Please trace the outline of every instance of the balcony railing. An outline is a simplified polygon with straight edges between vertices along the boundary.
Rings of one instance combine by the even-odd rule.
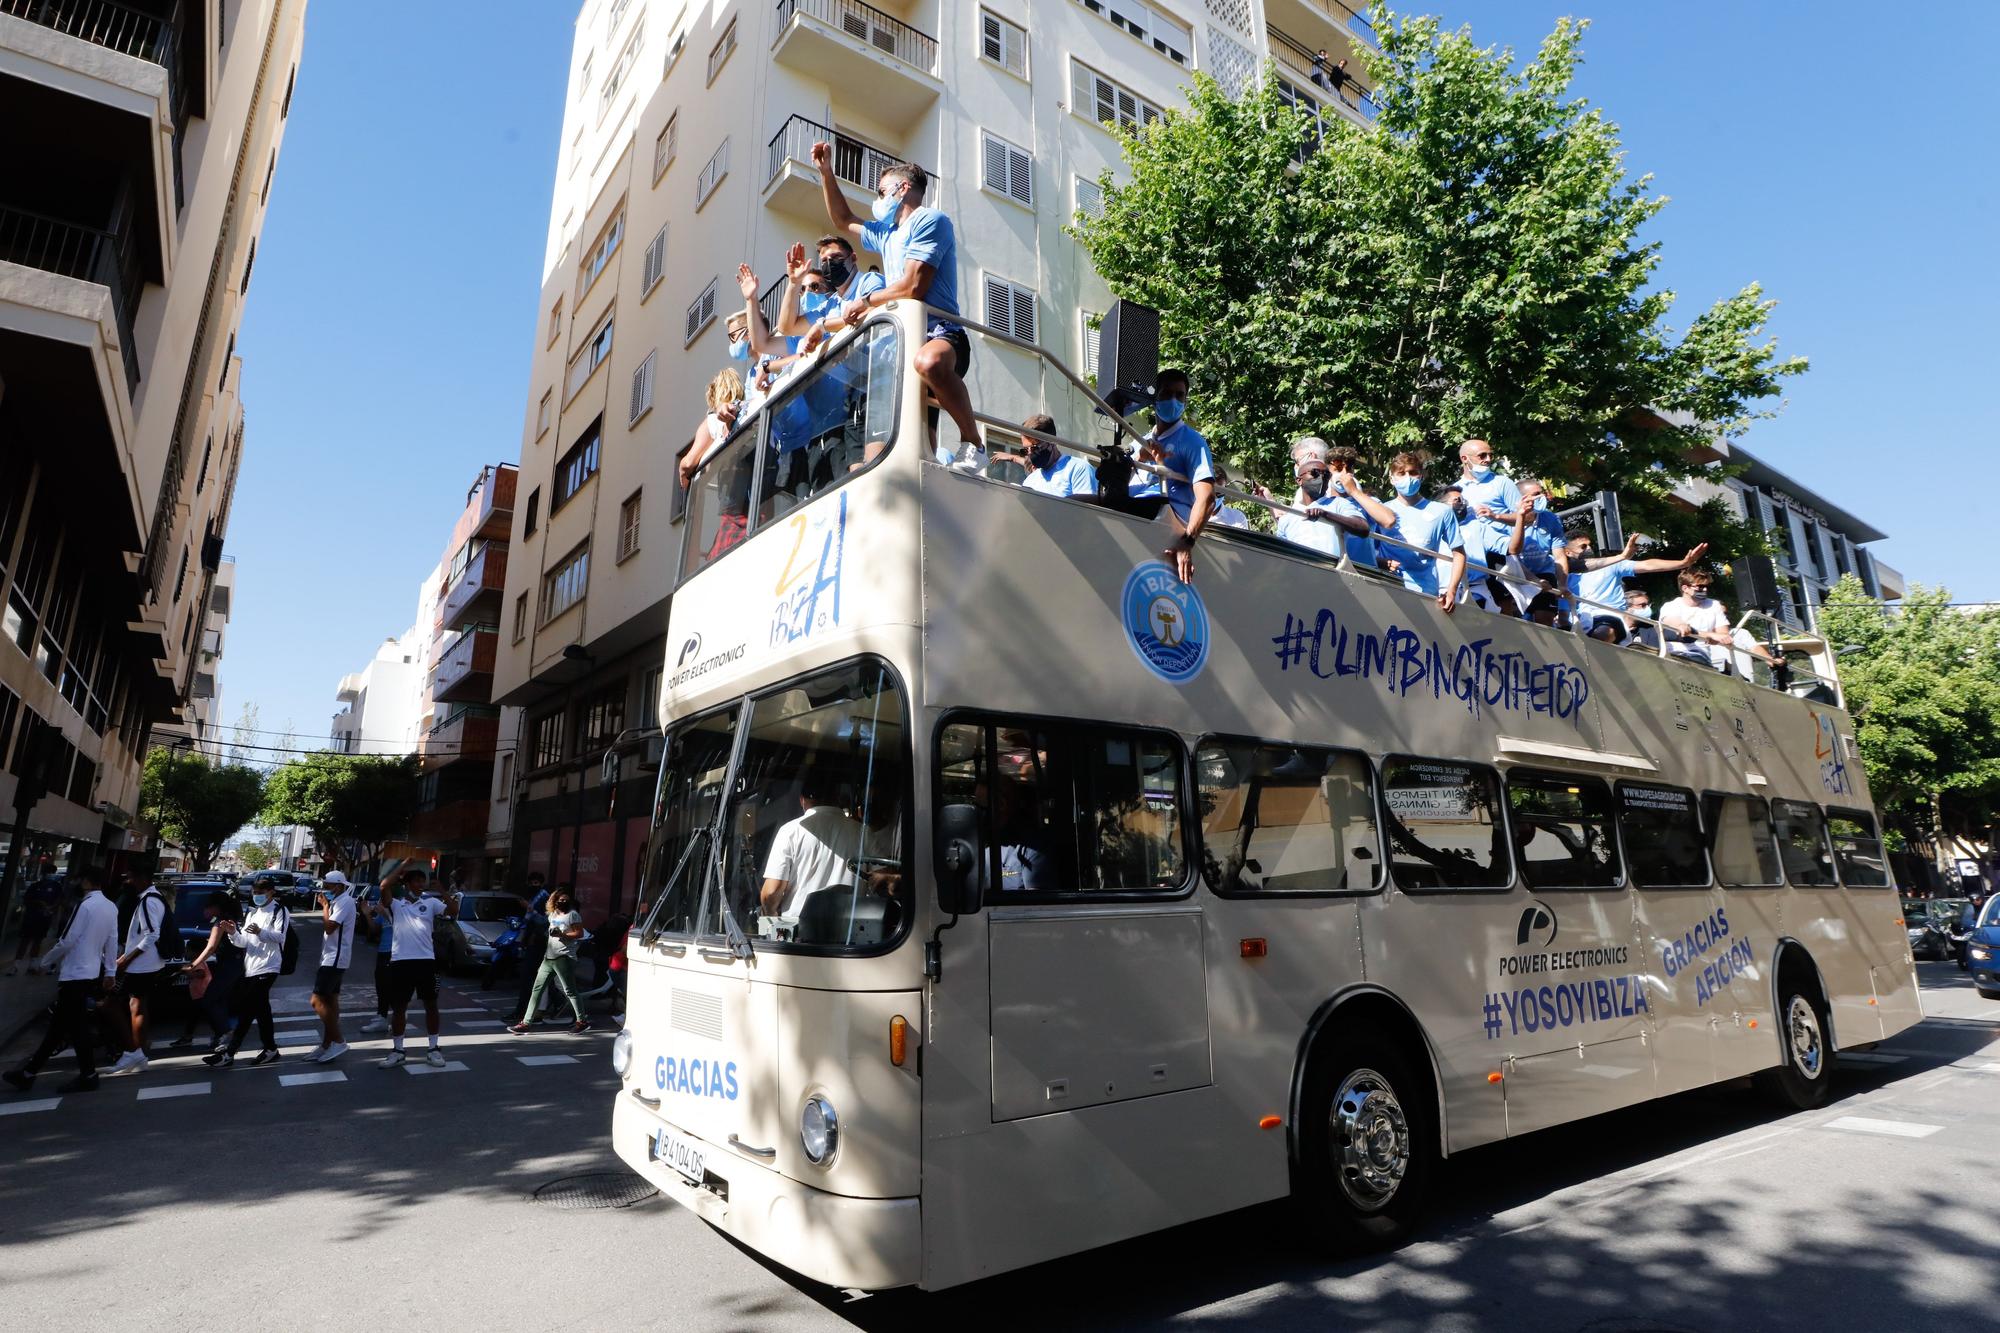
[[[0,12],[41,25],[102,47],[162,65],[169,65],[174,34],[173,22],[108,0],[0,0]]]
[[[834,173],[839,178],[854,184],[873,194],[883,171],[900,163],[901,158],[801,116],[795,115],[789,118],[770,142],[768,149],[767,184],[779,175],[788,160],[810,163],[810,150],[815,142],[831,143]]]
[[[1341,0],[1310,0],[1313,4],[1338,22],[1343,22],[1357,35],[1365,38],[1373,45],[1379,46],[1379,38],[1365,9],[1358,8],[1345,3]]]
[[[490,619],[496,618],[507,575],[508,549],[505,545],[488,544],[472,557],[458,577],[449,584],[440,602],[438,622],[444,629],[457,629],[483,613]]]
[[[1376,105],[1368,93],[1351,73],[1347,75],[1343,88],[1336,94],[1331,81],[1331,63],[1340,58],[1329,53],[1328,73],[1322,74],[1314,70],[1313,62],[1316,51],[1274,26],[1266,25],[1272,47],[1280,62],[1302,76],[1324,97],[1338,101],[1367,120],[1373,120],[1377,113]]]
[[[434,700],[441,702],[484,702],[494,667],[498,635],[493,629],[479,628],[462,632],[443,652],[430,673]]]
[[[142,287],[137,250],[130,225],[116,233],[80,226],[19,209],[0,207],[0,260],[104,286],[109,288],[129,390],[135,392],[140,378],[133,319]]]
[[[782,33],[799,13],[810,16],[927,73],[935,71],[937,43],[935,38],[859,0],[778,0],[778,32]]]

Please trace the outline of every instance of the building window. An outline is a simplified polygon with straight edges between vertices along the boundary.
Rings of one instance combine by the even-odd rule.
[[[667,244],[667,225],[663,224],[645,251],[642,276],[642,298],[653,290],[663,278],[665,256]]]
[[[562,322],[563,300],[558,296],[551,309],[547,337],[547,345],[554,346],[560,335]]]
[[[580,99],[590,86],[592,79],[592,70],[594,58],[594,52],[586,55],[580,74],[576,95]]]
[[[654,379],[657,354],[657,350],[650,353],[633,374],[628,425],[636,422],[650,410],[653,404]]]
[[[713,279],[703,291],[687,309],[684,337],[684,343],[691,343],[715,318],[717,291],[719,279]]]
[[[274,175],[276,152],[274,148],[269,158],[266,173],[260,193],[260,206],[267,204],[269,193]]]
[[[992,275],[984,275],[984,321],[992,327],[1030,344],[1037,343],[1035,297],[1033,291]]]
[[[980,13],[981,27],[981,53],[984,58],[1001,66],[1017,76],[1027,79],[1027,35],[1024,29],[982,8]]]
[[[1100,74],[1081,62],[1072,59],[1072,111],[1102,125],[1116,125],[1131,132],[1160,120],[1163,114],[1157,106],[1141,98],[1137,94]]]
[[[622,680],[600,690],[583,700],[578,709],[578,753],[600,749],[613,743],[624,729],[626,684]]]
[[[554,487],[550,508],[551,515],[559,511],[599,470],[601,446],[601,422],[594,422],[557,464]]]
[[[703,168],[697,183],[697,210],[701,207],[712,194],[728,171],[729,141],[727,136]]]
[[[226,386],[228,379],[230,365],[233,359],[236,338],[233,331],[228,338],[225,353],[222,359],[222,368],[218,383],[218,392],[222,391]]]
[[[608,356],[613,344],[614,330],[613,312],[607,311],[571,361],[566,399],[573,398]]]
[[[643,41],[644,28],[643,19],[621,52],[608,75],[600,96],[600,122],[608,111],[615,96],[624,83],[633,66]]]
[[[736,47],[736,22],[733,17],[708,57],[707,82],[712,85],[720,70]]]
[[[295,87],[296,80],[297,66],[293,65],[289,73],[286,89],[281,105],[281,120],[287,119]],[[273,163],[276,158],[273,154]]]
[[[542,395],[538,409],[536,435],[537,441],[547,434],[552,425],[553,405],[553,390],[548,390]]]
[[[1082,374],[1094,382],[1099,372],[1099,354],[1102,314],[1083,309],[1080,313],[1081,335],[1080,341]]]
[[[1077,175],[1074,179],[1074,209],[1077,214],[1094,219],[1102,218],[1104,210],[1104,191],[1098,183]]]
[[[990,133],[982,131],[981,140],[984,188],[1001,194],[1029,207],[1033,207],[1033,160],[1030,154]]]
[[[211,459],[213,444],[213,437],[211,433],[206,439],[201,462],[196,475],[194,493],[197,497],[202,494]]]
[[[560,763],[563,757],[563,713],[553,712],[537,720],[534,726],[532,760],[534,768],[544,768]]]
[[[504,804],[510,800],[513,779],[514,757],[513,753],[505,753],[500,756],[500,764],[498,785],[494,803]]]
[[[239,295],[246,295],[250,284],[256,251],[256,238],[252,237],[248,244],[246,261],[242,279],[239,286]]]
[[[519,644],[526,637],[528,605],[528,594],[524,592],[517,595],[514,611],[512,641]]]
[[[185,589],[189,558],[189,548],[184,544],[181,554],[176,582],[171,601],[177,604],[181,599]]]
[[[578,292],[580,299],[592,286],[618,248],[622,240],[624,221],[624,211],[621,207],[617,214],[608,222],[583,262],[580,272]]]
[[[617,560],[621,562],[637,552],[640,546],[641,491],[635,491],[621,506]]]
[[[670,40],[667,51],[662,76],[663,80],[671,71],[685,47],[687,34],[684,28]]]
[[[678,111],[669,117],[656,140],[653,173],[655,184],[677,156],[678,124]]]
[[[1192,48],[1191,29],[1185,24],[1141,0],[1077,0],[1086,8],[1178,64],[1187,66]]]
[[[631,0],[612,0],[607,9],[606,34],[607,38],[615,36],[618,27],[624,15],[630,7]]]
[[[587,540],[543,576],[538,624],[545,625],[584,599],[587,589],[589,562],[589,544]]]
[[[524,512],[524,538],[532,536],[537,532],[539,523],[539,505],[540,495],[539,488],[534,488],[528,497]]]

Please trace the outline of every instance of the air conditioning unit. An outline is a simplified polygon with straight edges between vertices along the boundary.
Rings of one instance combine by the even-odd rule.
[[[646,740],[643,758],[638,766],[641,771],[657,773],[663,761],[664,749],[664,735],[653,735]]]

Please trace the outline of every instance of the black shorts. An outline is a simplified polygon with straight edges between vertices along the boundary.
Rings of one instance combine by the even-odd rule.
[[[427,1008],[435,1007],[437,999],[436,962],[432,959],[406,959],[391,961],[389,976],[389,998],[391,1009],[405,1010],[413,994],[423,1000]]]
[[[317,971],[312,991],[313,994],[329,1000],[337,998],[346,969],[322,965]]]
[[[957,374],[963,377],[969,367],[971,349],[968,335],[964,328],[948,321],[934,318],[927,327],[925,341],[942,340],[951,344],[955,352],[955,366]]]
[[[139,1000],[142,1004],[148,1001],[165,973],[163,969],[142,973],[129,971],[125,973],[122,982],[122,990],[127,997]]]

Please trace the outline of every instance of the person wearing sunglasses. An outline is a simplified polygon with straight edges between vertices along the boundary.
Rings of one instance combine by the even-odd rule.
[[[1373,569],[1376,553],[1372,537],[1376,524],[1386,528],[1395,522],[1395,514],[1365,494],[1354,474],[1354,454],[1315,437],[1298,439],[1292,450],[1298,487],[1292,501],[1304,513],[1283,515],[1276,527],[1276,535],[1295,544],[1330,555],[1339,555],[1342,542],[1352,564]]]

